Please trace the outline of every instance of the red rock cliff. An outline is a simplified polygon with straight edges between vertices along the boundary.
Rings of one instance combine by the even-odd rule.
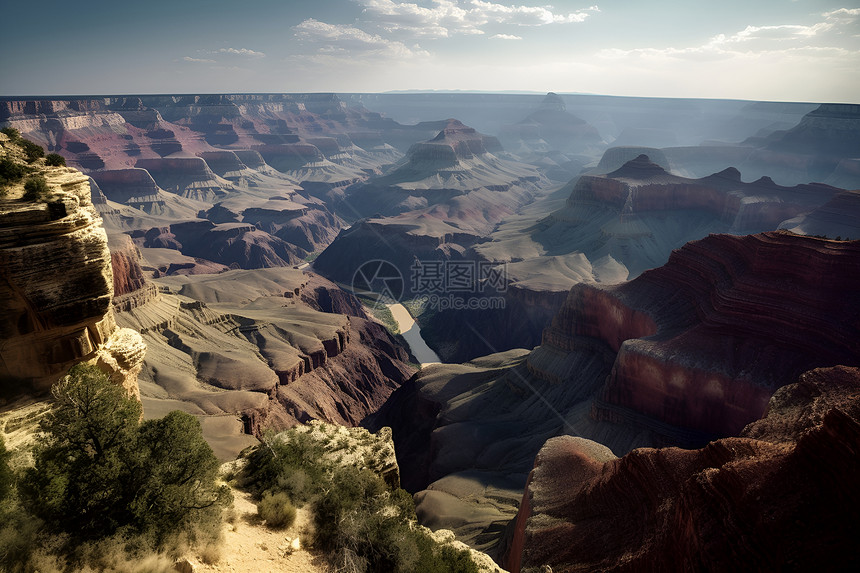
[[[548,565],[554,573],[592,571],[681,571],[798,570],[844,571],[857,569],[856,540],[860,534],[857,518],[860,502],[856,486],[860,477],[860,369],[838,367],[811,371],[773,395],[767,416],[748,427],[740,438],[724,438],[698,450],[642,448],[618,459],[599,444],[567,435],[549,440],[538,455],[524,495],[505,564],[512,572],[537,571]]]
[[[621,286],[576,285],[571,291],[565,304],[544,335],[543,343],[570,352],[579,336],[599,340],[617,355],[593,413],[597,418],[621,421],[627,412],[642,414],[657,422],[714,436],[735,435],[747,424],[761,416],[773,391],[809,368],[839,364],[860,365],[860,243],[819,239],[778,232],[746,236],[713,235],[675,251],[667,264]]]

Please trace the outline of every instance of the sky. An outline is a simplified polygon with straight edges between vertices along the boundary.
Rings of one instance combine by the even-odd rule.
[[[860,0],[585,0],[314,0],[306,3],[277,0],[148,0],[139,2],[46,0],[36,3],[2,0],[4,30],[0,38],[0,95],[94,95],[171,93],[381,92],[402,90],[524,91],[638,96],[725,98],[755,100],[860,103]]]

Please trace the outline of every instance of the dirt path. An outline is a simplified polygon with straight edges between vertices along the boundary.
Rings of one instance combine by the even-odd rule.
[[[306,509],[299,509],[295,526],[285,530],[273,530],[267,528],[259,522],[255,505],[248,493],[233,489],[234,505],[237,516],[233,524],[225,524],[224,540],[219,547],[221,556],[216,563],[208,565],[201,562],[201,556],[197,556],[196,571],[203,572],[267,573],[271,572],[294,573],[326,573],[330,570],[320,555],[302,548],[294,552],[289,551],[290,540],[298,536],[302,542],[301,530],[310,517]]]

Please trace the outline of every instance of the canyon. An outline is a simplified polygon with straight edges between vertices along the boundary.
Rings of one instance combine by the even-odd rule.
[[[1,154],[45,177],[51,194],[43,201],[23,200],[23,183],[12,183],[0,201],[0,401],[13,410],[21,396],[43,400],[52,384],[78,361],[93,361],[141,400],[146,419],[178,409],[195,415],[216,455],[225,462],[269,432],[315,422],[391,430],[402,484],[413,496],[421,526],[447,531],[510,571],[723,570],[742,566],[850,569],[857,511],[858,373],[860,366],[860,149],[860,105],[631,98],[564,94],[251,94],[1,99],[0,123],[64,158],[69,167],[50,167],[41,159],[29,162],[6,134],[0,135]],[[356,283],[359,270],[372,261],[389,264],[400,288],[375,306]]]

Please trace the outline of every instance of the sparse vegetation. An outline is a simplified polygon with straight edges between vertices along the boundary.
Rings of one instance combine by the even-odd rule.
[[[24,186],[24,193],[23,198],[27,201],[44,201],[50,193],[50,189],[44,176],[40,175],[33,175],[26,180]]]
[[[411,496],[402,489],[389,487],[381,476],[370,469],[345,462],[342,457],[333,461],[308,428],[297,427],[276,436],[268,435],[262,444],[249,454],[244,476],[245,484],[261,496],[261,504],[277,506],[274,500],[283,499],[311,506],[314,526],[312,544],[332,555],[338,570],[353,573],[376,572],[477,572],[477,567],[466,552],[449,546],[439,546],[426,531],[416,525],[415,511]],[[327,430],[320,431],[320,440],[330,440]],[[334,441],[334,449],[342,447],[340,438]],[[347,450],[356,444],[344,445]]]
[[[258,513],[263,520],[265,520],[267,526],[276,529],[285,529],[291,527],[295,522],[297,510],[290,500],[289,496],[283,492],[273,493],[265,493],[257,505]]]
[[[364,305],[365,309],[371,313],[375,318],[381,322],[392,335],[400,334],[399,326],[393,315],[387,306],[375,298],[367,295],[355,294],[356,298]]]
[[[4,438],[0,434],[0,506],[2,506],[10,496],[14,481],[14,477],[9,462],[11,454],[6,448]]]
[[[39,145],[23,138],[19,138],[16,142],[23,150],[25,154],[28,163],[32,163],[40,158],[44,157],[45,155],[44,149]]]
[[[27,168],[15,162],[8,158],[0,158],[0,196],[5,196],[8,191],[7,186],[21,180],[27,172]]]
[[[34,452],[35,466],[24,471],[13,500],[16,510],[8,515],[14,518],[9,526],[0,528],[0,570],[20,571],[40,569],[37,563],[50,558],[56,562],[47,570],[131,570],[129,559],[153,559],[153,554],[176,553],[189,544],[206,546],[219,536],[223,509],[230,501],[229,487],[215,485],[219,464],[208,444],[203,439],[199,423],[192,415],[176,411],[160,419],[140,422],[141,405],[94,366],[78,365],[53,390],[56,404],[40,423],[43,434]],[[144,570],[161,570],[160,566]]]
[[[66,166],[66,161],[64,157],[56,153],[50,153],[45,156],[45,164],[48,166]]]

